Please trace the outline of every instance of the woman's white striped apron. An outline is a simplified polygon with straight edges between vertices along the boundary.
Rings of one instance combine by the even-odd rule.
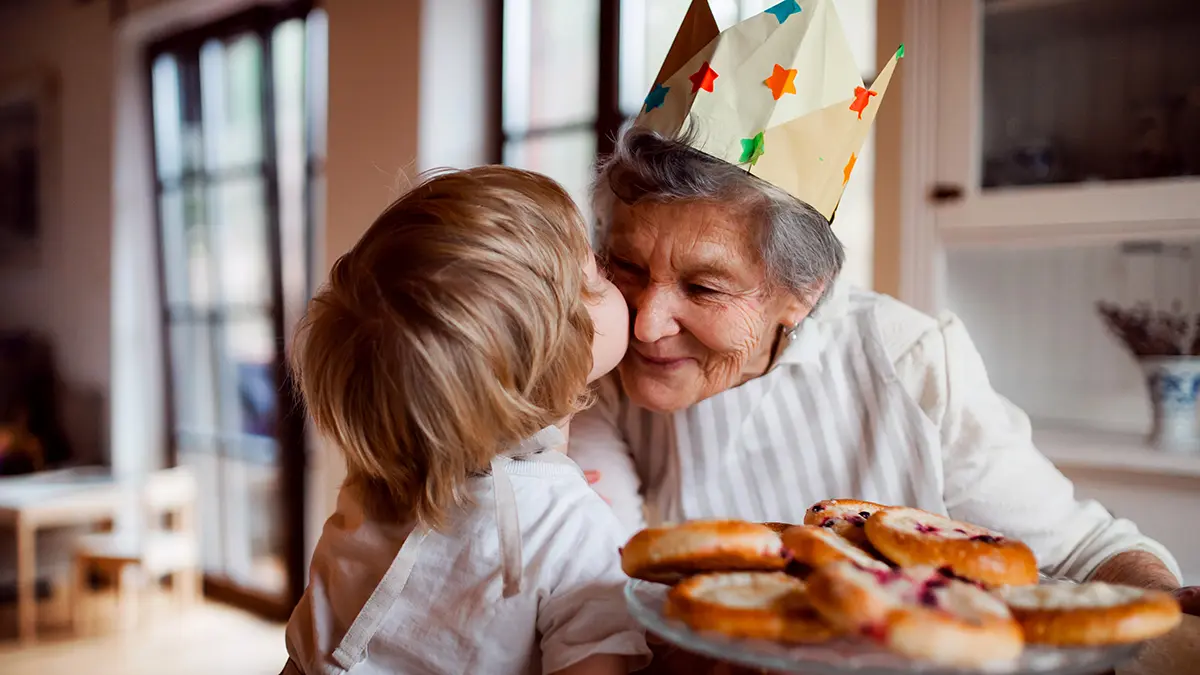
[[[657,414],[636,407],[623,397],[618,420],[645,487],[649,523],[725,516],[756,521],[801,522],[807,506],[826,498],[854,498],[889,504],[903,504],[945,514],[938,431],[898,381],[871,311],[855,311],[833,323],[806,321],[775,367],[763,376],[672,414]]]

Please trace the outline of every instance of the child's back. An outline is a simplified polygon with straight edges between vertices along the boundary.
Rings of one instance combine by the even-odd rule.
[[[347,481],[314,553],[309,587],[287,626],[290,665],[309,675],[332,673],[548,673],[588,667],[590,672],[623,672],[630,656],[641,662],[648,653],[642,635],[625,611],[618,548],[619,524],[573,463],[557,451],[566,441],[558,426],[582,405],[587,382],[615,365],[613,339],[624,340],[627,325],[605,326],[609,344],[592,349],[593,315],[625,321],[614,291],[595,275],[581,220],[566,194],[548,178],[492,166],[433,178],[393,205],[334,268],[329,285],[314,300],[300,333],[294,362],[316,425],[340,447],[347,459]]]

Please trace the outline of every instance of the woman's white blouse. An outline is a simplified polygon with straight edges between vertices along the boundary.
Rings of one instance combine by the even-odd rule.
[[[981,358],[961,322],[951,314],[936,320],[887,296],[838,286],[800,329],[798,340],[789,346],[771,372],[674,414],[654,414],[631,405],[611,377],[602,384],[598,404],[573,419],[569,453],[582,467],[602,472],[595,488],[611,502],[628,536],[647,523],[706,517],[731,517],[762,521],[801,522],[806,506],[825,498],[854,498],[919,507],[984,526],[1026,541],[1047,573],[1082,581],[1113,554],[1137,548],[1154,554],[1179,578],[1179,566],[1164,546],[1141,534],[1132,522],[1114,517],[1096,501],[1076,501],[1073,486],[1033,445],[1028,416],[992,389]]]

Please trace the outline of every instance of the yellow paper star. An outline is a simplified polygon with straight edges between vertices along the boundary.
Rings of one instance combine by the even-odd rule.
[[[844,177],[843,185],[847,184],[857,160],[856,154],[852,153],[843,171]]]
[[[775,100],[779,100],[784,93],[796,94],[796,90],[794,84],[794,80],[797,74],[797,69],[784,69],[780,64],[775,64],[773,74],[763,82],[771,91]]]

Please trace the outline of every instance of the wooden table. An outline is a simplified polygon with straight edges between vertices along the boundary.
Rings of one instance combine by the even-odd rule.
[[[112,520],[125,499],[125,492],[106,469],[97,466],[44,472],[25,476],[0,478],[0,528],[9,527],[14,531],[16,539],[17,571],[18,637],[22,644],[35,642],[37,613],[35,592],[37,571],[36,556],[36,532],[42,528],[96,523]]]

